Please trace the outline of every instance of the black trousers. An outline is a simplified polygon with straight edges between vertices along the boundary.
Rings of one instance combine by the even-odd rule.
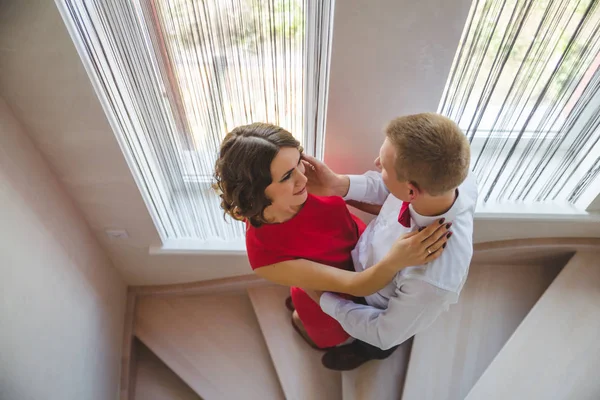
[[[358,339],[354,339],[356,340],[350,344],[357,353],[363,355],[369,359],[376,359],[381,360],[387,358],[400,346],[398,345],[386,350],[381,349],[368,343],[362,341]],[[354,299],[357,304],[368,305],[366,301],[363,297]]]
[[[399,346],[398,345],[386,350],[383,350],[377,347],[363,341],[356,339],[351,345],[356,353],[360,354],[371,360],[374,359],[378,360],[382,360],[390,356]]]

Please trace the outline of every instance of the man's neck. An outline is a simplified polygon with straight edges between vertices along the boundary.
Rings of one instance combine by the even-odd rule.
[[[432,196],[426,195],[420,197],[411,203],[414,211],[423,216],[438,216],[443,214],[450,210],[456,199],[458,194],[457,189],[439,196]]]

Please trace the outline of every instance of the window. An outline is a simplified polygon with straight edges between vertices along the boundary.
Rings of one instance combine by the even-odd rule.
[[[472,7],[439,108],[440,112],[457,121],[472,143],[472,167],[479,180],[481,201],[487,204],[512,204],[518,207],[534,206],[536,211],[568,207],[584,210],[600,192],[600,5],[595,0],[475,0]]]
[[[218,197],[211,187],[213,171],[221,138],[236,126],[259,121],[281,125],[295,135],[303,144],[307,153],[322,157],[331,37],[332,5],[329,0],[146,0],[98,2],[79,0],[63,0],[63,13],[109,117],[164,243],[175,241],[201,241],[208,248],[217,248],[243,238],[244,224],[223,216]]]

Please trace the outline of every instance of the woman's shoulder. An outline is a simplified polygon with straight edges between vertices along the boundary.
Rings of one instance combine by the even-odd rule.
[[[254,227],[251,223],[246,223],[246,238],[255,241],[261,241],[275,239],[279,241],[284,241],[289,235],[287,234],[291,231],[294,235],[299,231],[305,230],[310,231],[311,227],[321,225],[323,218],[328,217],[327,219],[335,219],[339,218],[341,214],[349,213],[344,200],[338,196],[325,197],[309,194],[306,202],[302,210],[291,220],[280,224],[264,224],[259,227]]]
[[[250,222],[246,222],[246,243],[248,247],[249,245],[256,246],[264,246],[267,242],[270,246],[274,242],[283,242],[288,236],[291,226],[287,226],[290,224],[264,224],[258,227],[253,226]]]
[[[312,197],[311,206],[308,213],[312,218],[316,215],[323,217],[327,216],[339,218],[350,214],[345,201],[342,197],[336,196],[329,196],[325,197],[313,195],[308,195]]]
[[[274,264],[291,259],[288,253],[293,246],[292,233],[289,229],[286,224],[265,224],[259,227],[255,227],[247,222],[246,237],[246,245],[248,260],[253,270],[268,265]]]
[[[333,207],[345,207],[346,204],[343,198],[339,196],[318,196],[313,194],[309,194],[309,199],[311,199],[313,203]]]

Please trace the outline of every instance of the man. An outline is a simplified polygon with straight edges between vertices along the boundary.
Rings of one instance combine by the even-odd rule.
[[[466,279],[472,254],[473,217],[477,200],[477,187],[474,177],[469,175],[470,151],[469,144],[465,136],[454,122],[438,114],[426,113],[396,118],[386,127],[386,138],[375,163],[381,174],[372,171],[360,176],[337,175],[324,164],[311,157],[305,159],[311,166],[307,171],[309,190],[316,194],[343,196],[346,200],[382,206],[376,219],[369,224],[352,253],[355,270],[360,271],[369,268],[382,259],[399,235],[427,226],[442,216],[452,226],[450,235],[454,235],[445,252],[436,260],[423,266],[410,267],[401,271],[387,287],[365,298],[366,304],[358,304],[331,293],[309,293],[325,312],[340,322],[343,328],[356,340],[350,344],[329,350],[323,357],[323,364],[328,368],[336,370],[351,370],[372,359],[385,359],[402,343],[431,325],[438,316],[456,302]]]

